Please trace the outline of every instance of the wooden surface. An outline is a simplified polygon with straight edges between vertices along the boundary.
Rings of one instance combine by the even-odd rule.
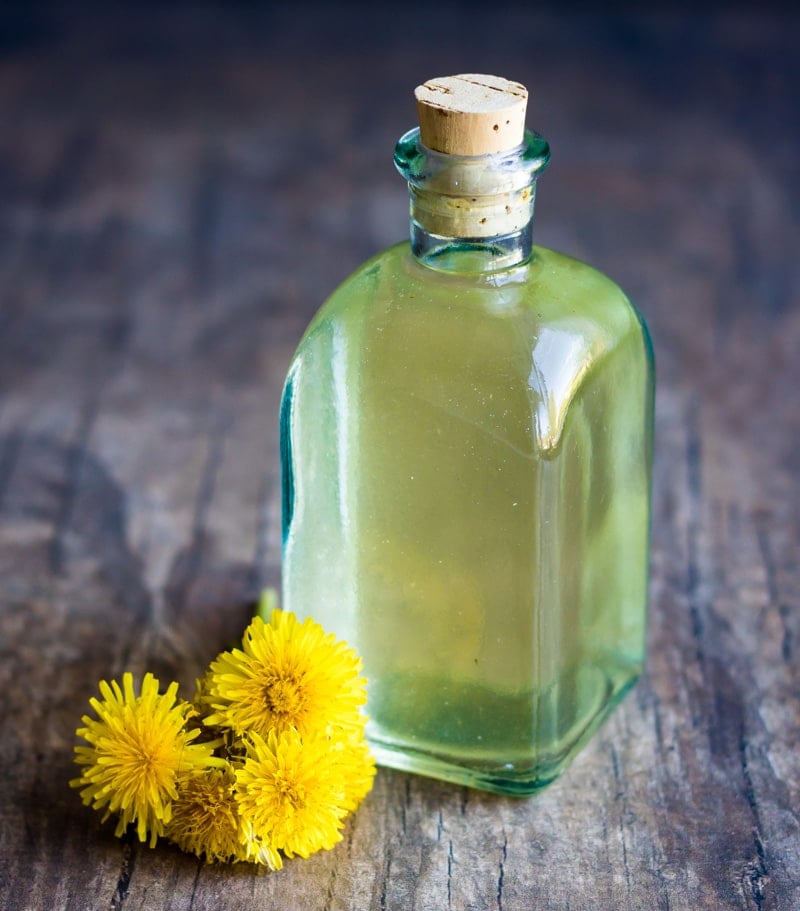
[[[114,909],[160,911],[268,908],[355,911],[662,909],[800,909],[800,571],[800,152],[798,15],[762,5],[599,14],[583,4],[559,14],[511,4],[494,24],[467,6],[371,6],[99,5],[81,9],[65,5],[7,10],[0,29],[0,714],[0,906],[6,909]],[[395,139],[414,122],[413,87],[428,77],[461,71],[498,72],[531,88],[529,123],[550,139],[554,162],[539,187],[536,240],[586,259],[615,277],[636,298],[653,331],[659,373],[648,673],[561,781],[533,800],[503,799],[385,770],[337,848],[269,875],[205,866],[165,845],[153,850],[114,836],[69,788],[75,728],[98,679],[147,669],[189,685],[208,659],[240,635],[260,586],[279,580],[278,401],[284,371],[304,326],[326,294],[364,258],[406,233],[406,191],[390,162]]]

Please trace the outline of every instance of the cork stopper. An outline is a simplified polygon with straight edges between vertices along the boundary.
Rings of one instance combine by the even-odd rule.
[[[462,74],[453,76],[433,78],[415,89],[422,145],[432,150],[452,155],[473,156],[497,153],[517,147],[523,142],[528,91],[523,85],[496,76],[477,74]]]

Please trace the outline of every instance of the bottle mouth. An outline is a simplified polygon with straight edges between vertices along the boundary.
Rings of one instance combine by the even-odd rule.
[[[429,149],[421,143],[419,128],[415,128],[402,135],[395,148],[394,161],[399,172],[412,186],[452,196],[469,197],[494,196],[520,189],[533,183],[550,162],[550,152],[548,142],[539,134],[526,130],[523,141],[518,147],[502,152],[471,156],[445,154]]]
[[[549,163],[549,147],[543,137],[529,131],[525,132],[523,142],[515,148],[498,153],[470,156],[444,154],[427,148],[421,143],[419,129],[415,128],[403,135],[395,148],[394,161],[399,172],[409,183],[412,223],[435,236],[457,239],[485,239],[513,235],[524,230],[532,221],[536,179]]]

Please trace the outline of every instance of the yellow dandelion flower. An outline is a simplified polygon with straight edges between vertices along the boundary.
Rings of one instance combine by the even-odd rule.
[[[243,840],[252,859],[269,863],[270,858],[280,864],[279,851],[288,857],[299,856],[304,858],[319,850],[332,848],[341,838],[341,829],[349,808],[343,762],[324,737],[305,740],[294,730],[277,735],[274,731],[264,740],[256,734],[252,735],[250,753],[243,766],[236,771],[237,793]]]
[[[247,761],[236,772],[239,812],[244,855],[257,863],[265,864],[273,870],[280,870],[283,864],[281,855],[307,857],[317,851],[333,847],[341,838],[341,829],[348,814],[356,809],[372,786],[375,775],[375,762],[363,737],[352,737],[338,741],[320,737],[305,741],[293,730],[280,735],[273,733],[265,741],[256,735],[251,739]]]
[[[207,769],[193,772],[180,778],[178,784],[178,795],[172,806],[172,816],[165,829],[165,835],[183,850],[205,858],[207,862],[224,862],[236,859],[246,859],[240,846],[238,810],[234,796],[235,777],[233,769],[229,764],[225,769]]]
[[[351,736],[345,739],[331,742],[330,747],[333,761],[339,764],[343,776],[344,788],[344,796],[343,805],[350,811],[354,811],[372,787],[376,771],[375,761],[363,736],[355,737]]]
[[[255,733],[266,739],[272,730],[279,734],[293,729],[306,737],[341,730],[357,733],[363,732],[364,720],[359,708],[366,702],[365,680],[359,676],[362,663],[354,651],[311,619],[300,623],[293,614],[274,609],[268,624],[259,616],[255,617],[245,632],[241,649],[224,652],[211,664],[209,676],[204,684],[208,692],[202,699],[211,706],[211,712],[204,720],[206,724],[229,728],[238,734]]]
[[[223,762],[212,757],[214,743],[191,744],[200,731],[186,731],[184,725],[192,707],[177,698],[178,683],[172,683],[163,695],[159,695],[159,681],[151,674],[145,674],[140,695],[136,695],[132,674],[124,673],[122,683],[101,681],[98,688],[103,699],[91,698],[90,703],[98,718],[82,717],[83,726],[75,732],[89,744],[75,746],[75,762],[83,767],[80,777],[71,781],[71,786],[80,788],[83,803],[106,811],[104,819],[112,813],[120,815],[116,834],[121,835],[130,823],[136,823],[139,840],[146,841],[148,831],[152,847],[171,817],[171,804],[177,795],[176,784],[179,773]]]

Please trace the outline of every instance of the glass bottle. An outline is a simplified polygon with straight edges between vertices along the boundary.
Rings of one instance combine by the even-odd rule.
[[[501,793],[529,795],[557,777],[639,676],[643,661],[647,594],[653,386],[652,352],[645,324],[618,285],[579,260],[531,244],[535,181],[550,159],[547,142],[524,129],[525,89],[497,77],[467,75],[431,81],[417,90],[421,127],[401,137],[394,161],[410,185],[412,237],[370,259],[334,292],[308,327],[290,367],[281,408],[285,608],[312,617],[360,651],[368,684],[368,736],[379,764]]]

